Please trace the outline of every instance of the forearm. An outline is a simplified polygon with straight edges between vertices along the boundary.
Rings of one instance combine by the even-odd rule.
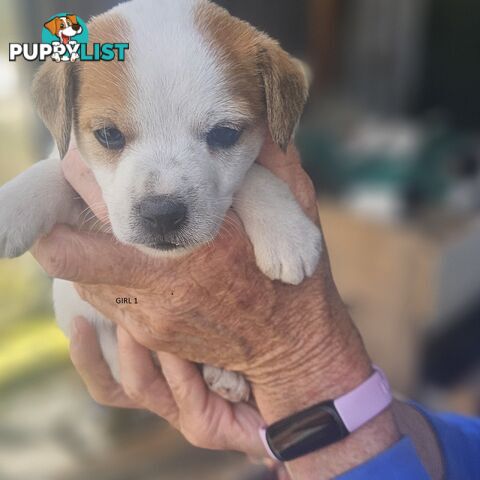
[[[292,312],[287,314],[289,327],[286,331],[295,340],[291,344],[291,351],[275,362],[278,367],[253,380],[255,395],[259,409],[268,424],[323,401],[333,399],[352,390],[368,378],[372,372],[371,362],[364,348],[362,341],[338,295],[331,292],[328,308],[322,302],[322,292],[318,292],[318,282],[312,279],[312,290],[309,295],[303,295],[302,305],[280,303],[279,308]],[[329,479],[349,470],[373,457],[396,442],[400,437],[390,409],[388,409],[342,441],[287,464],[292,480]]]

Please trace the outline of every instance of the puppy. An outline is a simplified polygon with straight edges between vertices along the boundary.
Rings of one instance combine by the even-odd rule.
[[[61,17],[55,17],[44,24],[44,27],[48,29],[51,33],[59,38],[60,42],[55,42],[53,43],[70,44],[75,44],[76,42],[70,39],[73,37],[81,33],[82,33],[82,26],[78,24],[76,15],[69,14]],[[72,53],[70,57],[66,56],[61,59],[65,61],[76,61],[79,57],[78,53]],[[55,53],[52,57],[55,61],[59,62],[61,60],[59,54]]]
[[[321,253],[321,235],[319,229],[305,216],[286,184],[255,162],[268,132],[284,151],[290,142],[306,101],[308,87],[301,68],[276,42],[207,0],[134,0],[118,6],[90,21],[89,28],[91,42],[129,42],[130,47],[126,61],[61,63],[48,62],[41,67],[34,80],[33,93],[38,112],[56,141],[59,154],[38,163],[0,189],[0,257],[15,257],[27,251],[39,236],[50,231],[56,223],[78,224],[83,207],[75,193],[63,178],[59,161],[66,153],[71,141],[75,141],[83,157],[93,171],[107,206],[113,233],[118,240],[153,255],[184,255],[215,237],[228,210],[233,207],[241,219],[253,246],[258,267],[271,279],[297,285],[314,272]],[[54,303],[58,322],[68,336],[73,318],[80,314],[96,325],[102,350],[115,378],[119,378],[115,326],[80,298],[71,283],[60,280],[54,280]],[[211,389],[235,403],[249,398],[249,386],[241,375],[214,367],[204,367],[204,376]]]

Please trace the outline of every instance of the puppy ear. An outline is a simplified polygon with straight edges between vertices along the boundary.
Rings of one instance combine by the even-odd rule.
[[[283,50],[277,42],[267,37],[263,37],[259,52],[259,66],[264,85],[268,120],[270,131],[274,142],[286,151],[302,114],[308,95],[308,82],[300,62]]]
[[[53,61],[48,61],[39,69],[34,78],[32,90],[33,98],[37,111],[43,121],[56,141],[61,158],[64,157],[68,150],[73,122],[73,114],[75,98],[75,65],[69,62],[64,62],[56,63]]]
[[[48,29],[49,30],[51,34],[56,35],[56,34],[58,30],[57,28],[58,18],[56,17],[44,24],[44,27]]]
[[[68,14],[66,15],[69,20],[71,20],[71,21],[74,25],[78,23],[77,21],[77,17],[76,15]]]

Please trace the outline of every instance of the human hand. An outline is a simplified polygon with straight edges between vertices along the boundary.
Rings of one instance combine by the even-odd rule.
[[[119,361],[121,376],[121,385],[114,380],[104,359],[97,340],[95,328],[83,318],[75,318],[70,348],[71,360],[84,381],[92,397],[99,403],[106,406],[149,410],[163,418],[183,434],[186,439],[194,445],[215,450],[239,450],[253,457],[263,458],[265,452],[257,433],[264,422],[256,409],[249,405],[241,403],[235,405],[226,401],[208,389],[198,368],[195,364],[166,353],[155,353],[161,365],[161,370],[154,362],[151,352],[136,342],[122,327],[118,327]]]
[[[336,397],[355,387],[370,375],[371,367],[362,342],[337,292],[331,276],[327,255],[325,250],[315,276],[297,287],[271,282],[257,270],[251,247],[238,219],[231,213],[214,244],[202,248],[185,259],[153,259],[104,235],[73,231],[60,226],[36,245],[33,253],[50,275],[81,283],[77,287],[82,297],[130,333],[138,342],[154,351],[164,351],[195,362],[211,364],[244,373],[251,382],[261,415],[269,423],[320,401]],[[289,466],[298,478],[309,478],[320,464],[324,479],[342,472],[383,449],[396,438],[396,431],[388,411],[347,439],[323,450],[308,460],[300,459]],[[301,168],[296,150],[292,147],[286,156],[271,143],[267,143],[259,161],[287,183],[311,218],[316,218],[316,199],[311,183]],[[71,153],[64,164],[67,178],[100,218],[106,221],[105,208],[92,175],[77,155]],[[138,305],[118,307],[114,301],[119,296],[138,297]],[[241,441],[229,448],[246,449]],[[338,456],[342,449],[348,449],[349,454]],[[91,376],[85,380],[92,383],[96,380]]]
[[[156,353],[161,369],[154,363],[151,351],[140,345],[120,326],[117,330],[118,348],[121,383],[115,382],[108,365],[103,358],[94,327],[84,318],[79,317],[74,320],[70,346],[70,354],[72,362],[94,400],[103,406],[147,410],[166,420],[171,426],[179,431],[192,445],[213,450],[233,450],[245,453],[253,460],[262,462],[276,474],[277,480],[290,480],[289,476],[283,465],[273,462],[268,458],[258,433],[259,428],[265,423],[257,409],[251,405],[243,403],[233,404],[225,400],[208,389],[198,368],[195,364],[166,353]]]
[[[130,247],[113,243],[104,235],[68,231],[67,227],[59,228],[48,237],[40,241],[34,251],[39,259],[53,275],[83,282],[78,288],[82,295],[109,318],[120,321],[128,318],[126,327],[140,343],[148,346],[153,350],[165,350],[196,362],[207,363],[246,373],[255,385],[269,382],[273,376],[271,368],[282,382],[294,368],[296,354],[301,362],[308,351],[307,345],[292,345],[292,338],[286,333],[299,328],[296,322],[300,309],[292,315],[282,307],[291,296],[293,303],[298,303],[297,291],[263,276],[257,269],[251,247],[238,219],[231,213],[229,218],[214,245],[205,247],[186,258],[174,259],[153,259]],[[310,181],[302,169],[297,152],[292,146],[286,156],[270,141],[263,150],[260,161],[278,176],[288,182],[299,201],[312,218],[316,218],[316,197]],[[77,155],[70,154],[65,160],[64,167],[67,178],[104,221],[106,209],[101,201],[101,195],[91,173]],[[314,283],[322,289],[332,284],[329,274],[327,257],[324,253],[319,271],[322,281]],[[324,301],[328,300],[328,307],[343,307],[333,289],[318,296]],[[310,332],[310,340],[317,329],[317,320],[302,321],[302,333]],[[117,306],[114,298],[136,296],[139,304]],[[289,359],[272,362],[271,358],[282,356],[287,348]],[[49,254],[49,249],[54,249],[56,256]],[[52,266],[47,263],[53,259],[57,263]],[[218,346],[211,349],[212,341]],[[237,233],[232,236],[233,226]]]

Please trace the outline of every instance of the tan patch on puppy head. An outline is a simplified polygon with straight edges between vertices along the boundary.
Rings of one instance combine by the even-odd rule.
[[[75,128],[77,142],[85,158],[111,163],[118,158],[120,152],[106,149],[100,145],[92,132],[105,126],[114,126],[121,130],[127,139],[134,134],[133,126],[129,122],[129,86],[132,82],[128,67],[128,55],[123,63],[116,60],[96,62],[86,61],[73,63],[48,61],[44,63],[35,75],[32,89],[33,99],[39,114],[56,141],[61,157],[65,155],[69,146],[72,128]],[[110,43],[125,42],[128,35],[128,24],[120,15],[107,13],[92,20],[89,25],[91,43]]]
[[[197,9],[195,18],[197,26],[219,56],[219,60],[224,66],[229,80],[231,93],[239,104],[239,108],[246,108],[250,114],[258,117],[265,113],[261,79],[258,74],[256,59],[258,50],[257,33],[250,25],[232,16],[224,9],[209,2],[201,2]]]
[[[199,29],[205,36],[219,56],[219,60],[223,64],[231,86],[231,93],[238,99],[240,107],[246,103],[253,114],[266,116],[273,139],[282,149],[286,150],[303,111],[308,94],[308,84],[299,62],[286,53],[279,44],[247,23],[229,14],[226,10],[206,0],[198,5],[196,13],[196,23]]]
[[[123,133],[127,142],[135,135],[134,125],[129,121],[131,108],[130,91],[133,79],[129,69],[128,54],[124,62],[116,60],[95,62],[89,61],[80,62],[79,69],[79,83],[76,104],[77,111],[75,127],[78,145],[84,155],[88,161],[112,164],[118,159],[121,151],[105,149],[96,139],[93,132],[104,127],[115,127]],[[89,43],[128,43],[129,26],[125,18],[118,14],[107,13],[94,18],[89,23]]]
[[[73,113],[75,104],[77,72],[76,64],[68,62],[62,62],[59,64],[53,61],[46,61],[37,72],[33,80],[32,91],[33,100],[37,110],[38,114],[54,138],[62,159],[68,150],[73,122]]]

